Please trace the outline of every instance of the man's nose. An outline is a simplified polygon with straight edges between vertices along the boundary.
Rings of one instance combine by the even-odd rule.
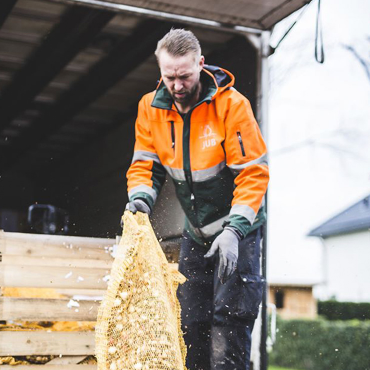
[[[181,81],[177,81],[175,80],[174,86],[174,90],[177,91],[181,91],[183,87],[183,85]]]

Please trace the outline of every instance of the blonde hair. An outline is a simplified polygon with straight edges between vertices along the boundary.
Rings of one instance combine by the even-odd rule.
[[[201,47],[199,41],[196,37],[191,31],[183,29],[176,29],[172,28],[162,39],[158,41],[157,47],[155,51],[156,58],[158,62],[160,53],[163,49],[172,56],[183,56],[189,53],[193,53],[200,58],[201,54]]]

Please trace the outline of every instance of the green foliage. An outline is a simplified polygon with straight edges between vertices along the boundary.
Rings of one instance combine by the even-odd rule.
[[[370,320],[370,303],[339,302],[334,300],[330,300],[326,301],[318,301],[318,314],[324,317],[329,320],[351,320],[355,319],[362,320]]]
[[[287,368],[283,367],[285,368],[273,366],[269,366],[268,369],[269,370],[298,370],[296,369]]]
[[[278,327],[277,339],[269,358],[271,365],[308,370],[370,370],[370,358],[369,354],[370,342],[370,322],[348,321],[302,320],[284,320],[278,319]]]

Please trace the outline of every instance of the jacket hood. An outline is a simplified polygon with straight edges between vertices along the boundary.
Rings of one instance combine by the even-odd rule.
[[[217,95],[223,91],[228,89],[234,85],[235,79],[232,73],[226,70],[216,66],[205,65],[201,73],[201,78],[207,82],[207,90],[204,96],[203,101],[211,102]],[[154,98],[151,105],[153,107],[163,109],[171,109],[173,100],[164,83],[161,77],[157,87]]]
[[[218,93],[227,89],[228,89],[233,86],[235,82],[235,78],[232,73],[222,68],[215,66],[208,65],[204,65],[203,72],[207,73],[213,80],[214,84],[217,89],[217,93]],[[213,97],[217,95],[216,93]]]

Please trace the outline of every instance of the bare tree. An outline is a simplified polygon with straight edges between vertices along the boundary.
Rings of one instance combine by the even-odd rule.
[[[362,66],[364,69],[366,74],[369,81],[370,83],[370,58],[367,58],[361,55],[361,54],[354,46],[350,45],[342,44],[342,47],[350,52],[358,61]],[[370,42],[370,38],[369,35],[366,39],[369,44]]]

